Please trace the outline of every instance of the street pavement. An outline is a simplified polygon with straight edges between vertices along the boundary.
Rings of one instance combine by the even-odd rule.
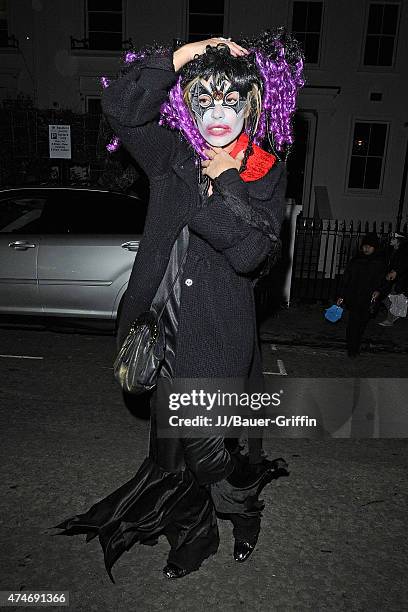
[[[290,307],[278,310],[275,314],[264,321],[261,326],[261,337],[263,341],[285,345],[308,346],[314,346],[320,349],[331,348],[345,349],[345,335],[348,312],[345,311],[342,318],[336,323],[330,323],[324,317],[325,310],[328,306],[316,304],[296,304]],[[386,313],[384,309],[376,318],[370,320],[363,338],[362,349],[363,353],[381,352],[408,353],[408,318],[403,318],[396,321],[392,327],[385,328],[377,324],[385,319]],[[404,376],[408,376],[408,355],[405,359],[406,366]]]
[[[163,540],[155,547],[134,546],[114,565],[115,586],[110,581],[103,566],[103,556],[97,539],[85,545],[84,536],[58,537],[49,528],[69,516],[79,513],[132,477],[146,454],[148,422],[139,417],[139,399],[126,407],[111,370],[115,347],[114,337],[85,333],[59,333],[40,330],[2,329],[0,368],[0,423],[2,434],[1,471],[1,590],[69,590],[71,611],[214,611],[243,609],[281,611],[400,611],[405,609],[408,596],[405,572],[407,553],[407,438],[381,438],[379,407],[392,396],[401,409],[401,395],[407,395],[406,380],[390,378],[386,390],[350,371],[341,350],[325,348],[323,357],[314,347],[285,347],[268,341],[263,346],[265,375],[269,386],[289,385],[290,405],[297,414],[299,402],[317,392],[314,377],[324,377],[329,363],[344,360],[344,372],[333,393],[346,399],[351,392],[355,403],[369,407],[355,427],[349,418],[327,424],[308,434],[294,430],[266,436],[266,448],[271,458],[283,457],[289,462],[290,476],[271,483],[261,496],[266,500],[261,538],[251,558],[242,566],[233,561],[231,524],[220,520],[221,545],[218,554],[205,562],[201,570],[173,583],[161,576],[169,545]],[[400,359],[400,355],[374,352],[368,358],[390,364]],[[318,369],[310,372],[313,362]]]

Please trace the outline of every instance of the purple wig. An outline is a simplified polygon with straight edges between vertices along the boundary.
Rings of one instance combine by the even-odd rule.
[[[200,133],[190,112],[190,111],[183,98],[182,77],[180,76],[175,86],[170,90],[168,101],[164,102],[161,107],[161,114],[159,124],[167,126],[173,129],[179,130],[197,153],[203,158],[206,158],[203,150],[209,146]]]
[[[302,76],[303,68],[303,58],[300,56],[294,67],[290,66],[286,59],[284,46],[278,40],[276,44],[278,53],[276,59],[271,59],[260,51],[253,49],[256,59],[257,66],[262,78],[264,89],[262,100],[262,110],[257,130],[254,139],[255,144],[261,144],[266,137],[271,138],[277,152],[283,151],[284,147],[293,143],[293,137],[291,121],[296,105],[297,92],[305,84]]]

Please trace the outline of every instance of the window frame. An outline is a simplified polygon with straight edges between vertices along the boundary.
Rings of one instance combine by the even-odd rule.
[[[18,40],[13,32],[14,32],[14,16],[11,10],[11,5],[10,0],[6,0],[6,18],[7,26],[6,31],[7,35],[6,38],[7,44],[4,46],[0,46],[0,54],[16,54],[20,53],[19,44]]]
[[[325,48],[326,20],[326,5],[325,0],[291,0],[289,7],[288,24],[290,24],[290,32],[292,32],[296,39],[296,35],[293,29],[293,17],[294,3],[297,2],[309,3],[314,1],[322,3],[321,24],[320,35],[319,40],[318,61],[315,63],[305,61],[305,66],[309,69],[321,69],[323,62]]]
[[[102,53],[123,53],[123,43],[126,39],[126,21],[127,7],[126,0],[122,0],[122,22],[121,43],[118,49],[98,49],[90,47],[89,38],[89,19],[88,0],[84,0],[84,37],[88,42],[88,48],[85,50],[89,52]],[[102,12],[107,12],[116,13],[119,11],[99,11]]]
[[[350,121],[348,153],[344,185],[344,195],[349,196],[382,197],[383,195],[385,171],[386,167],[389,145],[391,129],[391,120],[383,117],[377,119],[372,117],[368,118],[359,116],[353,116]],[[354,134],[356,123],[381,124],[386,126],[386,134],[382,159],[381,174],[378,188],[376,189],[357,187],[348,187],[352,155],[354,136]]]
[[[5,0],[6,4],[5,14],[6,16],[6,30],[5,28],[7,43],[10,34],[10,5],[9,0]],[[4,46],[0,45],[0,49],[8,49],[8,43]]]
[[[186,0],[186,40],[190,43],[190,0]],[[221,36],[225,36],[226,26],[229,22],[226,18],[229,7],[229,0],[224,0],[223,21],[223,26]],[[221,15],[217,13],[197,13],[195,12],[191,14],[198,15],[203,15],[203,16],[211,14],[214,15]]]
[[[401,0],[366,0],[363,35],[361,38],[361,45],[360,54],[359,71],[364,72],[394,72],[396,69],[398,50],[401,19],[403,7]],[[394,41],[393,60],[391,65],[385,66],[370,64],[364,64],[365,47],[368,34],[368,23],[370,10],[370,6],[374,4],[383,5],[397,5],[399,9],[398,14],[398,18]]]
[[[17,194],[13,195],[10,194],[0,199],[0,208],[6,202],[13,202],[17,203],[18,201],[27,200],[34,200],[38,201],[43,200],[43,203],[39,217],[35,219],[30,220],[29,223],[39,220],[46,204],[47,198],[44,194],[39,195],[37,194],[31,194],[22,193],[18,191]],[[13,230],[4,231],[4,229],[0,221],[0,236],[8,236],[8,235],[12,236],[17,234],[28,235],[40,235],[40,231],[27,231],[26,226]],[[21,216],[6,224],[4,227],[7,227],[12,224],[17,222],[21,217]]]
[[[85,106],[84,111],[85,113],[90,114],[89,107],[89,101],[96,100],[98,100],[101,104],[101,98],[100,94],[99,96],[95,94],[85,94]],[[101,113],[102,115],[102,111],[101,109]]]

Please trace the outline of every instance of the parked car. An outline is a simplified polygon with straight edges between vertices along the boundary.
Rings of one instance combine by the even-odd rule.
[[[144,226],[147,203],[138,197],[96,189],[40,186],[0,190],[0,315],[23,315],[108,321],[114,326],[126,288]]]

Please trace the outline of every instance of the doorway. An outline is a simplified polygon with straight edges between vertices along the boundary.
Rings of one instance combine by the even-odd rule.
[[[292,200],[294,204],[302,206],[303,215],[307,217],[310,213],[311,199],[312,174],[314,159],[314,143],[315,139],[317,118],[314,112],[300,110],[295,114],[293,122],[294,134],[294,143],[287,162],[288,182],[286,197]]]

